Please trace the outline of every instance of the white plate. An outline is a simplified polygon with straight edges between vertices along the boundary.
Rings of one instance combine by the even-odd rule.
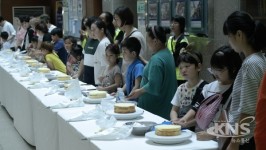
[[[111,100],[115,98],[115,97],[108,94],[107,93],[107,97],[105,98],[96,99],[92,99],[88,97],[84,98],[84,100],[82,100],[86,103],[95,104],[100,104],[102,100]]]
[[[116,119],[121,120],[129,120],[134,119],[142,115],[144,111],[143,110],[136,107],[136,111],[133,113],[128,113],[124,114],[120,113],[115,113],[114,110],[110,110],[106,112],[108,115],[113,115]]]
[[[154,143],[163,144],[175,144],[183,142],[191,138],[192,137],[192,133],[189,131],[181,131],[181,134],[177,136],[159,136],[155,134],[155,131],[152,131],[147,133],[146,132],[145,137],[148,139],[154,142]]]

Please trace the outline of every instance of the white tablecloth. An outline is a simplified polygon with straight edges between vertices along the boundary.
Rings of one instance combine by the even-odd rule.
[[[0,93],[1,97],[0,100],[2,105],[6,108],[8,112],[14,120],[14,125],[22,137],[31,145],[36,145],[37,150],[74,150],[115,149],[128,149],[126,150],[135,149],[153,149],[168,149],[215,149],[218,147],[216,142],[212,141],[197,141],[194,132],[191,139],[183,143],[172,145],[164,145],[156,144],[148,140],[143,136],[134,136],[132,135],[125,139],[110,141],[89,140],[89,137],[99,130],[95,120],[72,122],[65,121],[74,115],[81,112],[81,111],[94,109],[96,105],[92,104],[87,104],[83,107],[59,109],[54,109],[46,108],[50,105],[66,99],[63,95],[54,94],[49,96],[44,96],[48,89],[44,88],[40,89],[27,89],[29,81],[21,81],[26,79],[19,76],[19,73],[11,68],[6,66],[1,60],[2,58],[0,60]],[[143,115],[135,120],[138,121],[153,121],[159,123],[163,122],[164,119],[145,111]],[[122,126],[125,122],[133,120],[129,120],[125,121],[118,121],[116,126]]]

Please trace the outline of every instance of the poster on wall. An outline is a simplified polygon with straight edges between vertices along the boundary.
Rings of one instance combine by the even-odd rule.
[[[174,0],[173,7],[173,15],[176,16],[174,15],[179,15],[185,17],[185,7],[186,9],[185,4],[185,0]]]
[[[202,28],[202,22],[203,18],[202,13],[202,4],[201,0],[191,0],[190,3],[190,12],[191,24],[191,28]]]
[[[160,12],[161,26],[168,26],[166,27],[170,26],[171,13],[170,10],[171,10],[170,8],[170,4],[169,0],[160,0]]]
[[[62,15],[63,7],[63,2],[61,1],[56,1],[56,26],[60,28],[64,27],[63,26],[63,13]]]
[[[82,0],[78,0],[78,18],[81,20],[83,17],[82,4]]]
[[[158,15],[158,5],[157,0],[149,0],[148,3],[148,16],[149,26],[152,26],[157,25]]]

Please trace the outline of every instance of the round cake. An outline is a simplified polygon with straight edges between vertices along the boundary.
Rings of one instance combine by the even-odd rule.
[[[32,58],[29,56],[22,56],[21,59],[24,60],[30,60]]]
[[[64,74],[60,75],[59,75],[56,77],[58,81],[66,81],[71,79],[71,77],[67,75],[62,75]]]
[[[48,68],[38,68],[38,72],[43,73],[49,73],[50,71],[50,69]]]
[[[114,106],[114,112],[117,113],[134,113],[136,111],[135,108],[135,104],[133,103],[116,103]]]
[[[176,136],[181,134],[181,126],[179,125],[159,125],[155,126],[155,134],[159,136]]]
[[[102,91],[94,90],[95,91],[91,91],[88,93],[88,97],[92,99],[96,99],[105,98],[107,97],[107,92],[106,91]]]
[[[33,66],[31,67],[37,66],[38,62],[38,61],[33,59],[30,59],[25,61],[29,66]]]

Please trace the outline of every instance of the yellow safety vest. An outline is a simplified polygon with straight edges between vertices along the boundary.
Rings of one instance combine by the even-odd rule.
[[[175,36],[170,36],[167,43],[167,47],[173,55],[173,52],[174,54],[176,44],[177,42],[178,41],[173,39],[174,37]],[[176,67],[176,79],[179,80],[185,80],[183,76],[182,76],[178,67]],[[189,43],[186,37],[184,37],[180,42],[180,43],[184,42]]]

